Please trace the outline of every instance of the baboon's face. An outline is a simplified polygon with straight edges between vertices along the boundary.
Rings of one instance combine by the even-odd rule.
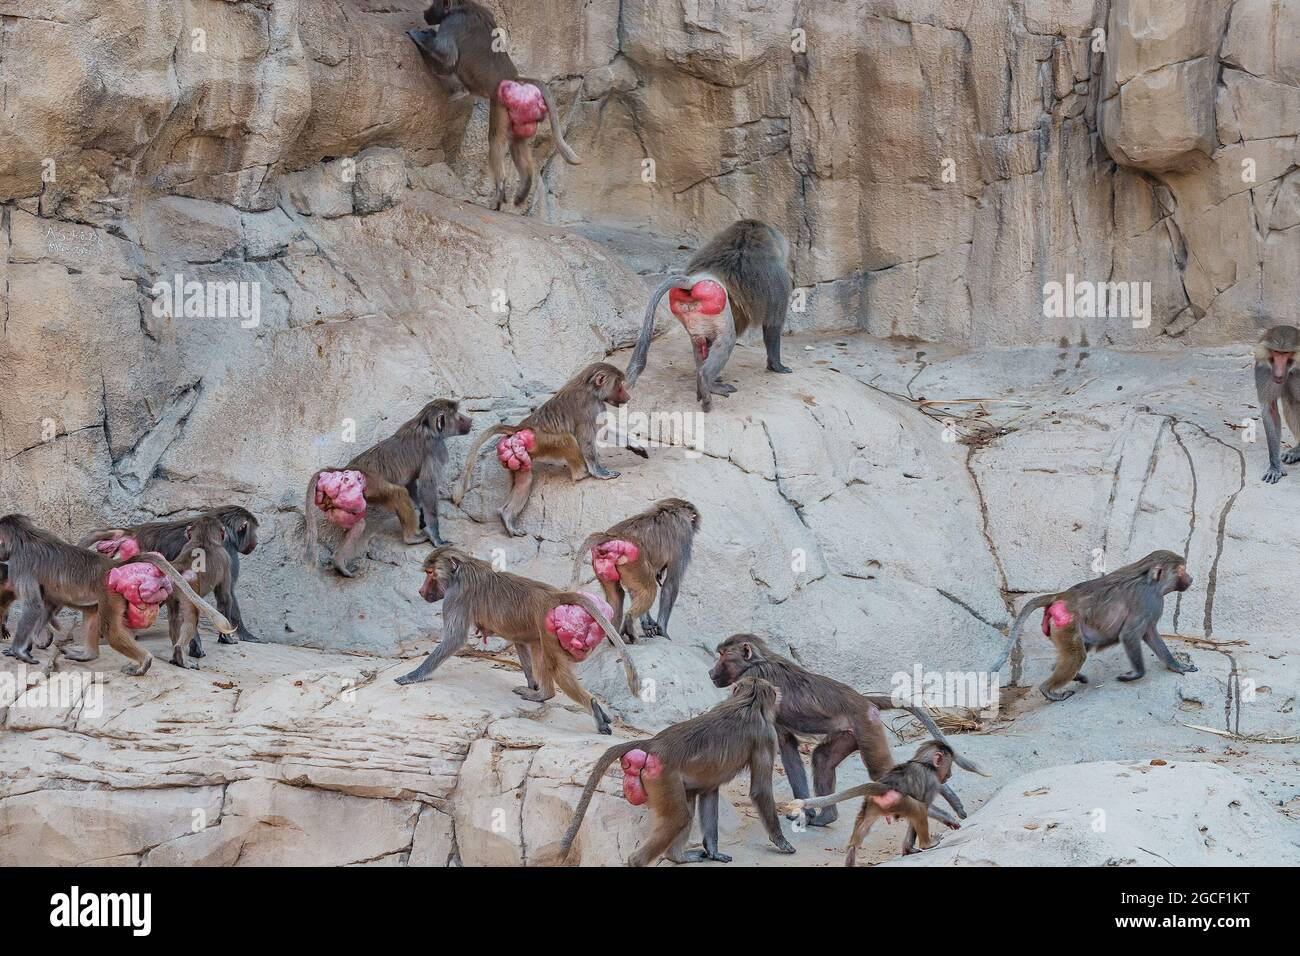
[[[446,588],[446,583],[444,579],[446,572],[439,561],[426,561],[422,569],[425,575],[425,579],[419,590],[421,596],[427,603],[437,603],[445,598]]]
[[[256,519],[243,519],[236,528],[234,534],[237,550],[244,555],[250,555],[258,544],[257,530],[258,526]]]
[[[1269,353],[1273,382],[1282,385],[1295,361],[1295,352],[1269,349]]]
[[[726,687],[736,683],[744,673],[753,654],[752,647],[748,643],[726,641],[717,647],[718,658],[710,672],[710,678],[716,687]]]

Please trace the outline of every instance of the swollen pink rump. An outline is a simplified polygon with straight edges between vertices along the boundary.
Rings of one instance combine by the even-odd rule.
[[[657,778],[663,769],[660,757],[638,748],[630,751],[621,758],[621,764],[624,774],[623,788],[625,797],[632,805],[640,805],[646,802],[647,796],[642,781],[642,776],[652,779]]]
[[[148,563],[139,562],[119,566],[110,570],[107,579],[108,588],[124,597],[128,603],[124,617],[126,627],[133,630],[143,629],[153,624],[157,617],[159,606],[167,601],[172,594],[172,583],[161,570]]]
[[[1044,609],[1042,624],[1042,629],[1045,636],[1050,636],[1050,623],[1059,628],[1072,624],[1073,618],[1064,601],[1057,600]]]
[[[616,582],[621,579],[617,567],[638,559],[639,548],[632,542],[623,540],[612,540],[592,547],[592,564],[594,572],[601,581]]]
[[[127,560],[139,554],[140,550],[139,544],[135,539],[125,535],[119,535],[115,537],[95,542],[93,546],[96,551],[105,556],[117,560]]]
[[[504,80],[499,85],[497,91],[498,98],[506,107],[510,116],[512,137],[516,139],[526,139],[535,135],[538,122],[547,116],[547,108],[541,90],[533,84]]]
[[[532,466],[531,453],[535,450],[536,444],[534,433],[528,429],[524,429],[514,434],[503,438],[496,447],[496,452],[499,460],[503,467],[513,471],[530,470]]]
[[[325,514],[328,521],[343,529],[350,529],[364,518],[366,507],[365,497],[366,479],[363,472],[352,470],[324,472],[318,476],[315,494],[315,503]]]
[[[708,315],[716,315],[722,312],[726,304],[726,291],[723,286],[713,280],[700,280],[689,290],[673,288],[669,290],[669,298],[670,310],[680,319],[693,312],[699,312]]]
[[[545,624],[547,631],[555,636],[563,649],[578,661],[582,661],[602,640],[604,633],[601,627],[583,606],[574,604],[558,605],[547,613]],[[601,597],[590,598],[608,619],[612,615],[612,608]]]

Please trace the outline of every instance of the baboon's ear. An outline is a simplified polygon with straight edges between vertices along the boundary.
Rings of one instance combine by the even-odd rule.
[[[741,644],[742,655],[746,661],[753,659],[754,654],[753,648],[750,643],[746,642]]]
[[[936,749],[931,756],[931,761],[937,769],[942,766],[945,761],[946,757],[944,753],[941,749]]]
[[[602,371],[598,371],[593,375],[592,380],[593,385],[598,389],[603,388],[606,378],[606,374]]]
[[[1158,564],[1151,569],[1149,576],[1152,581],[1159,581],[1163,577],[1165,568],[1164,564]]]
[[[436,423],[436,429],[439,434],[445,429],[446,419],[446,415],[441,413],[437,416]]]

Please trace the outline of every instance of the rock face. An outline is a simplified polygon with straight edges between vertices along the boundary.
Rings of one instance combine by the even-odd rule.
[[[1120,866],[1148,865],[1191,866],[1252,866],[1261,858],[1300,862],[1300,845],[1295,836],[1293,823],[1288,823],[1234,775],[1209,763],[1133,764],[1109,762],[1050,768],[1013,779],[960,833],[951,834],[921,860],[913,856],[899,865]]]
[[[1275,531],[1279,488],[1262,486],[1263,448],[1241,441],[1254,410],[1242,343],[1259,326],[1294,320],[1300,250],[1300,5],[1280,0],[1172,4],[1129,0],[880,0],[667,4],[643,0],[494,4],[520,70],[550,82],[578,167],[554,158],[547,125],[539,127],[540,182],[523,210],[487,209],[486,108],[432,76],[404,31],[418,22],[422,0],[231,3],[0,0],[2,331],[0,409],[0,512],[23,511],[61,535],[228,502],[253,508],[264,532],[238,586],[246,619],[270,645],[217,648],[197,674],[158,664],[139,682],[118,675],[114,651],[89,668],[60,659],[53,674],[111,674],[103,710],[0,702],[0,862],[510,863],[546,861],[603,740],[560,700],[538,709],[508,691],[519,676],[497,656],[455,659],[429,683],[400,690],[389,680],[440,633],[439,612],[417,598],[419,548],[401,545],[392,519],[381,520],[355,580],[320,573],[302,558],[303,493],[309,476],[389,434],[432,396],[457,397],[480,429],[527,413],[582,367],[634,341],[650,280],[738,215],[769,219],[791,239],[799,288],[784,349],[794,376],[766,375],[760,348],[742,343],[726,372],[740,392],[697,414],[685,341],[675,326],[657,342],[628,412],[656,413],[662,441],[648,461],[603,449],[619,480],[570,482],[546,471],[515,539],[495,522],[506,479],[486,455],[461,509],[443,501],[443,534],[523,575],[565,582],[581,538],[670,494],[694,500],[705,518],[669,640],[632,648],[653,692],[630,700],[612,656],[599,652],[580,672],[633,736],[699,712],[721,697],[705,676],[714,644],[733,631],[760,631],[806,666],[881,692],[915,669],[966,672],[989,661],[1021,596],[1067,585],[1162,546],[1186,551],[1197,584],[1167,608],[1164,630],[1221,643],[1182,643],[1201,671],[1091,688],[1060,706],[1016,698],[966,746],[998,776],[964,784],[977,807],[1018,768],[1179,756],[1170,805],[1202,806],[1211,758],[1280,821],[1295,813],[1299,770],[1284,745],[1221,740],[1184,722],[1269,739],[1294,737],[1297,675],[1286,653],[1300,598],[1271,584],[1296,547]],[[583,863],[621,863],[645,829],[612,777],[603,784],[577,850]],[[797,858],[768,855],[737,781],[723,831],[742,863],[828,863],[848,830],[801,834]],[[1150,282],[1124,315],[1044,317],[1045,285]],[[1047,650],[1029,638],[1025,679],[1038,681]],[[470,439],[455,440],[448,473],[459,478]],[[895,837],[879,835],[867,858],[892,859]],[[42,689],[48,677],[24,671],[16,682]]]

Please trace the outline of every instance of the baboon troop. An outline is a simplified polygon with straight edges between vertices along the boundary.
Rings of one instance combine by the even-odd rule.
[[[421,663],[382,686],[408,702],[445,693],[462,663],[445,664],[474,638],[500,637],[511,645],[523,677],[513,693],[542,709],[579,707],[582,733],[637,735],[605,749],[587,773],[566,832],[559,838],[557,863],[576,863],[597,844],[592,823],[581,841],[583,819],[616,760],[628,803],[648,806],[644,835],[629,864],[729,862],[718,837],[721,791],[742,774],[772,853],[795,854],[780,817],[797,821],[794,831],[835,825],[840,802],[862,799],[844,856],[851,867],[876,820],[905,820],[902,854],[925,851],[936,843],[930,820],[956,831],[968,814],[949,781],[955,767],[990,777],[952,742],[926,707],[885,693],[870,693],[798,663],[798,640],[708,631],[709,617],[730,595],[713,560],[736,543],[715,517],[676,493],[672,477],[681,461],[654,462],[646,446],[611,424],[611,411],[629,404],[649,356],[662,297],[691,342],[699,415],[738,389],[721,378],[742,334],[761,329],[767,371],[785,374],[781,344],[793,287],[790,241],[771,224],[746,218],[725,225],[650,293],[626,370],[598,356],[525,416],[469,418],[461,406],[484,396],[404,399],[402,416],[420,408],[388,435],[341,464],[303,461],[284,476],[275,495],[295,525],[266,525],[294,548],[287,572],[335,594],[374,581],[379,572],[366,561],[368,536],[379,533],[421,548],[417,590],[416,555],[399,549],[424,621],[440,616],[437,644]],[[103,641],[125,658],[124,673],[144,679],[154,658],[139,638],[167,611],[169,673],[178,679],[234,650],[203,646],[200,617],[214,625],[219,644],[262,643],[236,598],[243,560],[258,560],[259,519],[243,505],[219,504],[188,514],[91,530],[71,544],[18,512],[0,518],[0,628],[8,657],[33,666],[56,639],[50,661],[95,662]],[[996,676],[1036,613],[1056,660],[1037,690],[1054,707],[1074,694],[1089,652],[1121,644],[1130,666],[1119,682],[1145,676],[1144,646],[1175,675],[1197,670],[1168,648],[1158,629],[1168,596],[1192,587],[1186,556],[1157,549],[1120,569],[1029,599],[1007,630],[1003,653],[984,671]],[[558,155],[577,164],[548,84],[519,74],[493,13],[471,0],[435,0],[409,35],[434,73],[488,101],[488,155],[495,211],[506,203],[506,154],[520,177],[513,204],[525,203],[537,179],[531,140],[546,117]],[[1270,458],[1262,481],[1276,484],[1300,458],[1300,329],[1280,324],[1262,333],[1254,349],[1254,380]],[[693,654],[697,688],[722,700],[652,734],[618,722],[643,717],[655,704],[654,667],[668,654]],[[573,564],[567,585],[512,573],[484,548],[445,539],[439,512],[450,508],[451,520],[470,521],[509,541],[534,533],[536,552]],[[561,494],[581,480],[576,496],[617,506],[614,524],[587,516],[543,540],[539,530],[549,506],[535,472],[546,465]],[[480,454],[491,441],[509,489],[486,520],[463,508]],[[907,761],[895,758],[881,712],[908,712],[928,735]],[[889,666],[912,667],[909,634],[896,634],[878,646],[899,649]],[[871,782],[836,791],[841,764],[858,775],[855,753]],[[599,651],[610,659],[604,683],[582,662]],[[650,474],[639,486],[621,477],[610,461]],[[778,760],[792,797],[780,804],[775,793]],[[478,486],[482,501],[503,497],[491,476]],[[275,614],[264,597],[254,623],[268,629]],[[468,452],[459,476],[449,472],[450,452]],[[335,526],[328,549],[321,541],[320,522]],[[687,845],[696,820],[703,846]],[[1295,444],[1283,447],[1283,420]],[[1088,704],[1087,693],[1063,710]]]

